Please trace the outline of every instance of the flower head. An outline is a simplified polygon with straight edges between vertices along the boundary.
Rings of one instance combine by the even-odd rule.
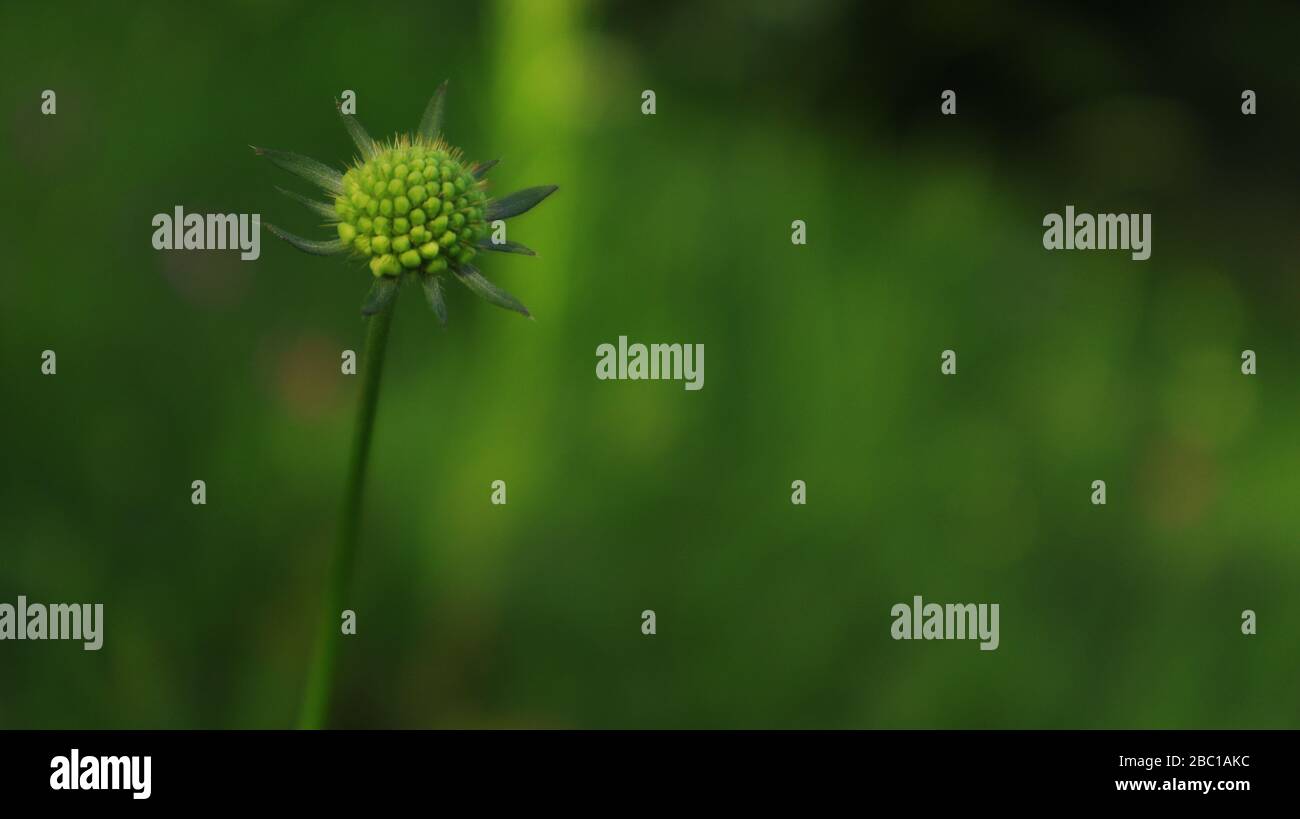
[[[254,152],[320,187],[333,200],[325,203],[288,191],[281,191],[320,214],[334,230],[338,238],[320,241],[302,238],[268,223],[270,232],[301,250],[318,255],[349,255],[366,263],[375,280],[361,312],[375,314],[391,301],[402,278],[419,276],[431,306],[441,322],[447,321],[442,286],[445,276],[452,275],[478,295],[499,306],[529,315],[527,309],[515,298],[486,280],[471,262],[481,249],[535,255],[529,248],[514,242],[489,239],[490,222],[512,218],[530,209],[556,189],[554,185],[526,189],[496,200],[488,197],[484,176],[497,162],[467,163],[461,150],[446,143],[441,134],[445,81],[431,99],[415,135],[398,135],[381,144],[370,137],[354,115],[340,114],[360,153],[344,173],[298,154],[254,147]]]

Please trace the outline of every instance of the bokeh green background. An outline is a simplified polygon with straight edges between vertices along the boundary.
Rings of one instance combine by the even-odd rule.
[[[72,643],[0,642],[0,727],[285,727],[296,720],[346,466],[357,380],[339,375],[340,350],[361,348],[367,272],[263,238],[262,257],[153,251],[150,220],[159,211],[256,212],[301,234],[326,235],[274,186],[307,189],[247,150],[253,142],[343,163],[353,150],[332,108],[343,88],[357,91],[359,117],[377,136],[413,128],[436,83],[450,77],[448,134],[476,159],[500,156],[493,191],[557,182],[561,191],[510,229],[539,259],[493,254],[481,267],[536,313],[530,323],[455,290],[442,332],[415,289],[401,294],[389,349],[353,600],[360,635],[345,642],[333,725],[355,727],[1300,727],[1300,475],[1296,330],[1300,81],[1293,53],[1300,13],[1287,3],[1239,11],[1037,7],[1033,10],[929,2],[880,8],[851,2],[535,2],[479,3],[8,4],[1,14],[4,212],[0,292],[0,601],[103,602],[107,639],[97,654]],[[1041,218],[1070,204],[1091,212],[1152,212],[1153,257],[1043,251]],[[889,607],[917,593],[934,602],[999,602],[1002,646],[891,641]],[[618,339],[705,344],[706,386],[595,380],[595,348]],[[958,117],[938,116],[941,89],[958,90]],[[939,353],[957,350],[958,376],[940,377]],[[1259,115],[1239,114],[1241,89],[1259,93]],[[58,376],[39,375],[42,350],[57,351]],[[1239,374],[1244,348],[1258,352],[1259,375]],[[808,246],[790,244],[791,220],[808,222]],[[44,88],[58,91],[58,115],[39,114]],[[193,479],[208,482],[207,506],[189,504]],[[1239,633],[1245,608],[1259,613],[1258,636]],[[792,480],[808,482],[808,505],[790,505]],[[494,479],[508,482],[507,506],[488,503]],[[1088,503],[1096,478],[1108,481],[1109,504]],[[640,114],[642,90],[657,91],[658,115]],[[658,635],[640,635],[645,608],[658,612]]]

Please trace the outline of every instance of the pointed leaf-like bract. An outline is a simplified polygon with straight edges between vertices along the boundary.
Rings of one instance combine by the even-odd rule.
[[[377,155],[378,150],[374,141],[354,114],[343,114],[340,104],[339,109],[340,116],[346,129],[360,152],[363,160],[369,161]]]
[[[338,221],[338,217],[332,205],[312,199],[295,192],[276,186],[276,190],[288,197],[304,205],[325,218],[332,221]]]
[[[428,104],[423,114],[419,128],[419,135],[431,141],[435,139],[442,132],[443,122],[445,97],[448,81],[444,80],[438,87]]]
[[[383,276],[377,278],[369,291],[361,309],[362,315],[371,316],[383,310],[394,298],[398,290],[399,281],[397,277]]]
[[[508,293],[485,279],[472,264],[465,264],[454,268],[455,276],[474,293],[497,306],[518,312],[531,319],[531,315],[525,306]]]
[[[507,219],[521,214],[529,210],[559,188],[555,185],[548,185],[523,189],[500,199],[489,202],[484,215],[485,220]]]
[[[440,275],[427,273],[422,276],[422,282],[428,303],[442,326],[447,326],[447,314]]]
[[[326,241],[316,241],[303,238],[282,229],[270,223],[266,223],[266,228],[274,235],[304,252],[315,255],[335,255],[343,253],[346,249],[341,240],[337,239]]]
[[[318,161],[298,154],[254,146],[250,146],[257,155],[266,157],[278,166],[307,180],[326,190],[337,193],[342,191],[342,174]]]
[[[478,163],[472,170],[472,174],[475,179],[481,179],[501,160],[493,159]]]
[[[510,241],[506,241],[499,244],[493,242],[490,237],[481,240],[477,242],[477,247],[481,249],[492,251],[513,253],[530,256],[536,256],[535,251],[520,243]]]

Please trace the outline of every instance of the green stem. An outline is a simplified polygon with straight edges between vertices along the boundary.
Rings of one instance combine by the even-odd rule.
[[[361,372],[362,380],[359,409],[355,427],[351,459],[338,534],[330,564],[320,629],[309,674],[299,727],[305,729],[318,729],[324,726],[329,710],[334,678],[334,668],[341,631],[341,616],[350,587],[358,540],[366,469],[371,442],[387,341],[396,299],[395,295],[387,305],[369,319]]]

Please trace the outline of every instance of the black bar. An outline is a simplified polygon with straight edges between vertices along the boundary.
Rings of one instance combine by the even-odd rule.
[[[537,807],[587,801],[607,790],[626,792],[623,798],[670,804],[695,797],[769,803],[783,799],[851,799],[855,805],[884,805],[889,798],[920,805],[955,803],[995,807],[1097,804],[1185,805],[1193,800],[1220,810],[1259,800],[1291,802],[1298,754],[1295,731],[996,731],[696,732],[176,731],[17,731],[0,735],[0,783],[5,801],[90,807],[100,805],[236,806],[275,804],[302,806],[379,805],[394,800],[449,807],[464,797],[486,805],[519,800]],[[50,781],[75,748],[84,777],[88,768],[104,773],[103,757],[114,757],[109,774],[123,756],[149,757],[149,796],[138,799],[128,785],[116,790],[53,789]],[[1193,790],[1189,782],[1210,783],[1211,791]]]

